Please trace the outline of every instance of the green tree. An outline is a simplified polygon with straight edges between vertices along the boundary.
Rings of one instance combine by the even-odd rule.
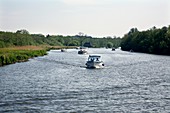
[[[113,43],[112,42],[108,42],[107,45],[108,48],[112,48],[113,47]]]
[[[163,27],[160,29],[156,29],[158,28],[154,27],[149,30],[140,32],[136,29],[131,29],[128,34],[125,35],[122,39],[121,46],[122,50],[129,51],[131,49],[132,49],[137,52],[151,53],[156,54],[165,54],[170,55],[170,27]]]
[[[79,46],[79,42],[76,40],[71,41],[68,45],[71,46]]]
[[[23,29],[19,30],[17,30],[16,33],[25,34],[29,34],[29,32],[27,30]]]

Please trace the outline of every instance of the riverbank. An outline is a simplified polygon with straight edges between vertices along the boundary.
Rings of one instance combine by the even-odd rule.
[[[28,59],[35,57],[46,55],[47,55],[47,51],[51,50],[52,49],[56,49],[69,48],[73,48],[73,47],[57,46],[15,46],[17,47],[1,48],[0,49],[0,66],[2,66],[15,63],[17,62],[21,62],[28,61]]]

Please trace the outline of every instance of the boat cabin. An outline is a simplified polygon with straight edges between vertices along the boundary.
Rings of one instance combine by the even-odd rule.
[[[89,55],[88,60],[89,61],[100,61],[101,56],[95,55]]]

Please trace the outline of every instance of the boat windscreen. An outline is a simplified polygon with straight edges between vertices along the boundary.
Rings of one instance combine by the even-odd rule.
[[[100,58],[102,56],[93,55],[92,57],[90,54],[89,58]]]

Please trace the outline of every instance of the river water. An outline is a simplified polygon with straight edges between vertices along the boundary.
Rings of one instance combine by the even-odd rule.
[[[78,55],[76,49],[70,49],[66,52],[60,52],[60,50],[53,50],[48,52],[48,55],[31,59],[27,62],[13,64],[2,67],[0,67],[0,113],[50,113],[59,112],[64,113],[71,112],[94,113],[99,112],[128,113],[170,113],[170,56],[153,55],[140,53],[132,53],[119,50],[113,51],[104,48],[102,49],[88,49],[89,54],[101,55],[106,67],[102,69],[86,69],[85,65],[88,55]]]

